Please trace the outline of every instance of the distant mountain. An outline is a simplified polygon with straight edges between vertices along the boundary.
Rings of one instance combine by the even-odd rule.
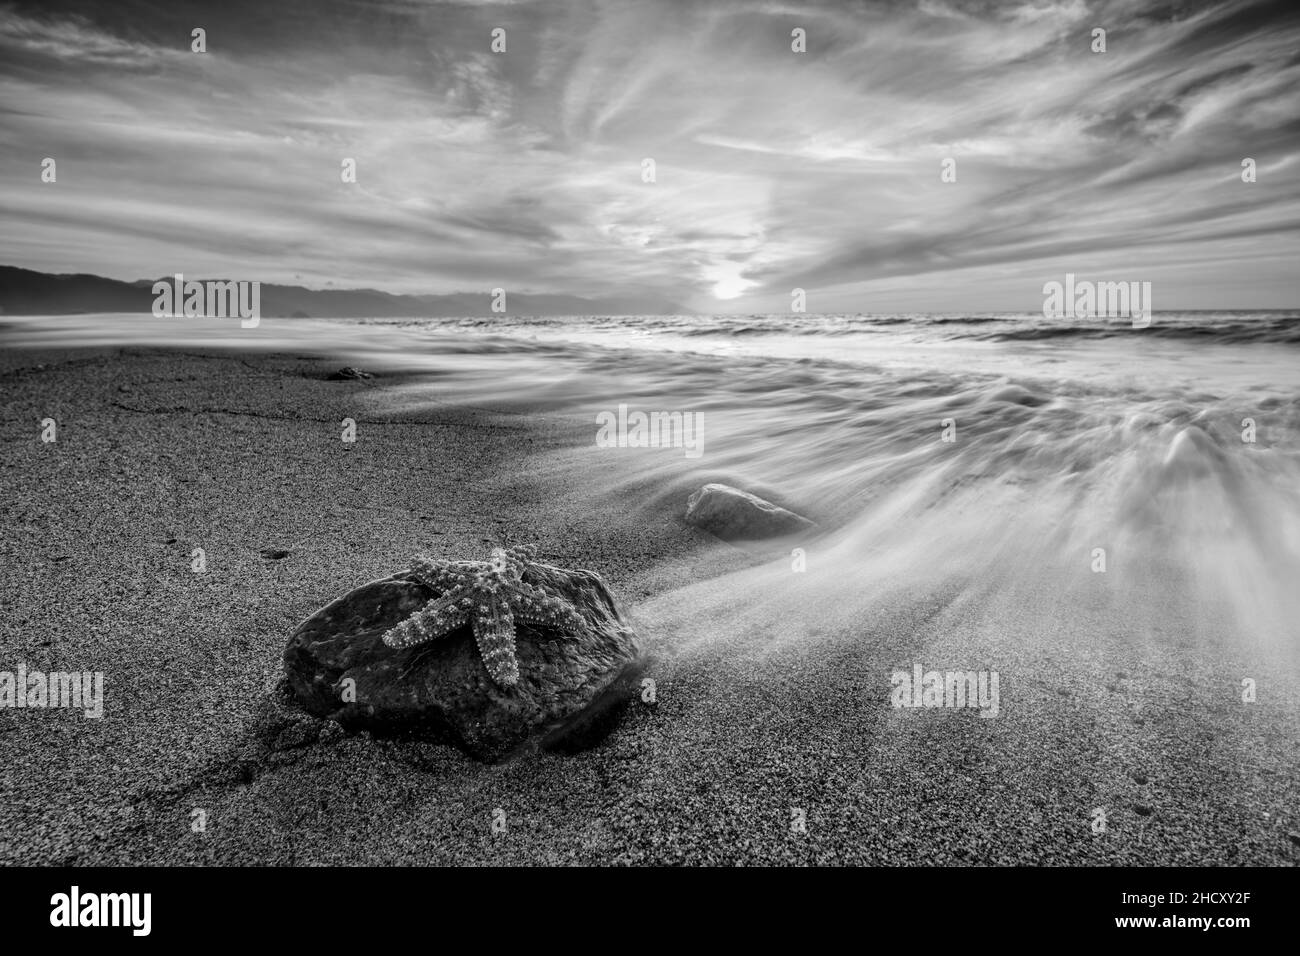
[[[376,290],[317,290],[264,283],[259,287],[262,317],[419,317],[492,316],[489,292],[436,295],[396,295]],[[173,281],[171,276],[127,282],[86,274],[57,275],[0,265],[0,313],[46,315],[98,312],[151,312],[154,299],[152,288],[155,281]],[[507,289],[506,315],[569,315],[680,314],[684,309],[662,298],[629,296],[606,299],[588,299],[564,295],[510,293]],[[186,276],[187,280],[217,277]]]

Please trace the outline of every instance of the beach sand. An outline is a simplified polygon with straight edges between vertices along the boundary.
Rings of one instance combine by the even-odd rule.
[[[1289,657],[1186,639],[1175,624],[1135,645],[1099,603],[1064,612],[1052,633],[1006,616],[990,627],[986,595],[919,580],[849,635],[798,621],[772,621],[795,635],[776,642],[722,600],[683,620],[692,592],[727,588],[728,574],[760,560],[686,526],[669,500],[648,513],[553,484],[555,473],[530,470],[535,455],[591,442],[590,431],[558,417],[450,405],[417,415],[368,417],[365,393],[393,381],[325,382],[341,361],[294,355],[195,354],[147,349],[12,351],[0,358],[3,405],[0,669],[103,670],[106,708],[101,720],[57,709],[0,710],[0,863],[9,864],[1160,864],[1295,864],[1300,853],[1300,680]],[[253,730],[293,626],[347,589],[402,568],[416,552],[479,559],[500,538],[536,542],[549,563],[600,571],[621,601],[648,651],[656,701],[634,701],[608,738],[580,754],[533,753],[501,765],[482,765],[443,745],[353,736],[260,756]],[[901,664],[959,658],[996,660],[1002,673],[1001,715],[892,709],[887,674]],[[1258,702],[1240,703],[1239,674],[1259,676]],[[57,420],[57,442],[40,442],[41,419]],[[357,442],[340,441],[342,418],[357,419]],[[206,552],[207,571],[190,571],[192,548]]]

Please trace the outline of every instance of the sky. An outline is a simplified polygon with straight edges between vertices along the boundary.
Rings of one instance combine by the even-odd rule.
[[[510,291],[667,300],[696,312],[787,312],[798,288],[809,312],[1039,310],[1049,280],[1152,281],[1155,309],[1300,307],[1300,3],[1247,3],[921,0],[917,3],[819,3],[590,0],[494,3],[334,0],[0,3],[0,263],[51,272],[87,272],[127,280],[175,274],[411,293]],[[206,30],[206,53],[191,50],[193,29]],[[356,183],[342,182],[343,160],[356,160]],[[55,182],[42,182],[43,159],[55,159]],[[1256,182],[1241,181],[1245,158],[1254,159]],[[492,51],[495,29],[504,30],[505,52]],[[1096,28],[1105,30],[1105,52],[1094,52]]]

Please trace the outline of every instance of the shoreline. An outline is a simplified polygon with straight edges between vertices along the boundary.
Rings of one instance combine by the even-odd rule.
[[[0,361],[5,393],[3,487],[10,528],[0,548],[13,577],[0,624],[8,665],[105,672],[105,717],[0,709],[0,739],[10,754],[0,798],[0,864],[526,864],[535,863],[1295,864],[1300,821],[1278,816],[1296,805],[1300,703],[1281,670],[1255,710],[1222,706],[1221,649],[1184,647],[1174,638],[1134,649],[1096,627],[1072,620],[1037,645],[979,628],[979,596],[942,594],[924,581],[895,596],[850,641],[828,631],[769,645],[741,608],[681,619],[694,593],[728,589],[726,573],[752,567],[756,559],[685,526],[666,499],[634,515],[528,465],[591,437],[560,418],[451,406],[383,419],[360,413],[356,393],[396,383],[398,375],[351,383],[322,380],[346,359],[131,348],[8,350]],[[657,702],[634,702],[606,740],[576,755],[537,753],[503,765],[480,765],[445,745],[354,737],[308,744],[268,763],[248,758],[251,737],[292,627],[349,588],[400,569],[419,550],[472,559],[502,535],[537,542],[549,562],[599,571],[611,585],[650,655]],[[954,647],[976,647],[1014,675],[1001,718],[892,710],[871,681],[901,661],[950,659]],[[1105,836],[1091,832],[1090,811],[1113,806]],[[337,425],[354,417],[359,441],[345,447]],[[58,442],[41,444],[39,422],[58,421]],[[208,570],[190,572],[193,548],[203,547]],[[494,811],[505,810],[506,832],[493,833]],[[790,826],[794,809],[807,819],[803,833]],[[1147,701],[1144,716],[1131,712],[1134,694]]]

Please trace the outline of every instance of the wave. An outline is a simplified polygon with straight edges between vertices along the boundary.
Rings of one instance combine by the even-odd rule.
[[[1107,339],[1139,334],[1153,338],[1213,342],[1223,344],[1300,344],[1300,317],[1288,315],[1265,315],[1246,320],[1214,319],[1198,318],[1194,321],[1175,319],[1171,321],[1157,315],[1146,329],[1135,330],[1128,320],[1118,320],[1105,324],[1045,325],[1005,328],[986,334],[974,334],[971,338],[1005,342],[1079,338],[1084,339]]]
[[[441,325],[464,328],[573,330],[590,332],[634,328],[645,334],[671,334],[694,340],[714,338],[726,340],[764,337],[833,339],[884,332],[902,332],[919,341],[946,341],[966,339],[997,342],[1034,341],[1057,339],[1106,339],[1140,335],[1155,338],[1242,344],[1257,343],[1300,344],[1300,314],[1292,311],[1156,312],[1147,328],[1135,329],[1129,318],[1048,319],[1036,313],[946,314],[942,313],[838,314],[799,314],[675,316],[605,316],[564,318],[503,317],[494,319],[435,320]]]
[[[158,345],[321,354],[379,373],[373,387],[354,393],[368,414],[405,418],[459,403],[489,414],[552,416],[572,439],[554,451],[529,454],[529,472],[559,515],[588,511],[640,514],[645,522],[679,520],[688,494],[709,480],[738,485],[818,520],[824,530],[808,553],[819,574],[793,584],[788,561],[727,581],[718,611],[724,618],[739,600],[759,623],[794,605],[800,621],[835,612],[847,628],[872,617],[877,597],[895,587],[997,590],[999,612],[1021,616],[1059,600],[1108,601],[1118,616],[1154,634],[1178,612],[1192,628],[1204,610],[1206,637],[1227,635],[1296,649],[1294,625],[1300,606],[1300,365],[1285,349],[1242,349],[1240,342],[1294,341],[1294,315],[1194,314],[1155,342],[1077,323],[1056,329],[1027,316],[808,317],[803,343],[830,334],[830,346],[819,354],[798,354],[789,317],[428,321],[283,321],[244,331],[235,323],[147,320],[135,316],[5,317],[4,346]],[[597,445],[598,417],[624,405],[636,410],[701,414],[703,443],[698,459],[669,444],[608,448]],[[1053,341],[988,341],[989,336],[1057,331]],[[857,348],[841,333],[874,323],[897,329],[872,331]],[[1090,568],[1099,548],[1110,563],[1105,578]],[[1041,627],[1056,627],[1062,615],[1042,612]]]

